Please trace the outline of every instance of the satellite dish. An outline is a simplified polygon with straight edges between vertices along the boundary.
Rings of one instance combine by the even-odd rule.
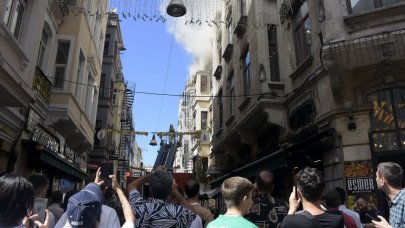
[[[106,133],[106,129],[101,129],[103,130],[99,130],[97,134],[97,138],[100,140],[104,139],[104,136],[105,138],[107,131]]]

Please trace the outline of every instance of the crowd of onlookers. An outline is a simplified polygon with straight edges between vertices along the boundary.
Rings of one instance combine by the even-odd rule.
[[[146,228],[155,227],[229,228],[270,227],[337,227],[405,227],[405,191],[402,187],[403,169],[397,163],[385,162],[378,165],[376,173],[376,182],[378,189],[385,193],[390,203],[390,214],[388,219],[384,218],[379,210],[368,201],[367,197],[358,197],[356,201],[357,212],[346,208],[346,191],[339,187],[326,189],[326,184],[320,171],[314,168],[307,167],[299,171],[294,177],[294,186],[288,201],[273,197],[274,183],[274,174],[268,170],[262,170],[256,176],[254,184],[246,178],[232,177],[225,180],[221,186],[221,195],[226,205],[226,212],[214,218],[210,210],[202,206],[199,200],[200,185],[196,180],[189,180],[184,187],[184,193],[178,186],[172,175],[164,166],[160,166],[152,172],[133,181],[127,186],[128,198],[117,182],[115,175],[111,175],[111,185],[106,187],[99,168],[96,173],[92,182],[79,191],[72,190],[64,195],[58,191],[53,192],[46,198],[49,183],[45,176],[36,175],[26,178],[9,173],[0,174],[0,227],[38,227],[42,228],[53,227],[114,227],[142,227]],[[151,198],[145,199],[141,195],[143,185],[148,182]]]

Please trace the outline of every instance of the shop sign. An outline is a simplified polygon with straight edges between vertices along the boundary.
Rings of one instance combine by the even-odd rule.
[[[39,143],[43,146],[55,153],[58,153],[59,151],[59,143],[57,139],[39,126],[37,126],[34,128],[34,132],[32,135],[31,140],[35,141]]]
[[[373,176],[373,172],[372,165],[371,161],[356,161],[352,162],[345,162],[344,167],[345,172],[347,189],[349,194],[364,193],[372,193],[375,189],[375,185]]]

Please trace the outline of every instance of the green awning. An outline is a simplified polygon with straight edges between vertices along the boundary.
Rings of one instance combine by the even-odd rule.
[[[88,174],[64,160],[55,154],[46,150],[42,150],[40,153],[40,159],[45,162],[56,168],[81,180],[83,180],[87,178]]]

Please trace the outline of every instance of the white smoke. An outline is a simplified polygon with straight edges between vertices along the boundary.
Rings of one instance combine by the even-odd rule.
[[[189,67],[189,75],[193,75],[198,71],[211,69],[212,59],[212,53],[214,29],[217,28],[211,23],[206,23],[212,20],[215,15],[215,11],[221,6],[221,1],[215,0],[205,0],[201,1],[185,0],[184,3],[187,9],[187,13],[185,16],[177,18],[169,18],[167,25],[167,29],[175,38],[176,42],[180,43],[184,47],[186,51],[192,54],[193,58],[193,62]],[[211,26],[207,25],[211,24]]]

